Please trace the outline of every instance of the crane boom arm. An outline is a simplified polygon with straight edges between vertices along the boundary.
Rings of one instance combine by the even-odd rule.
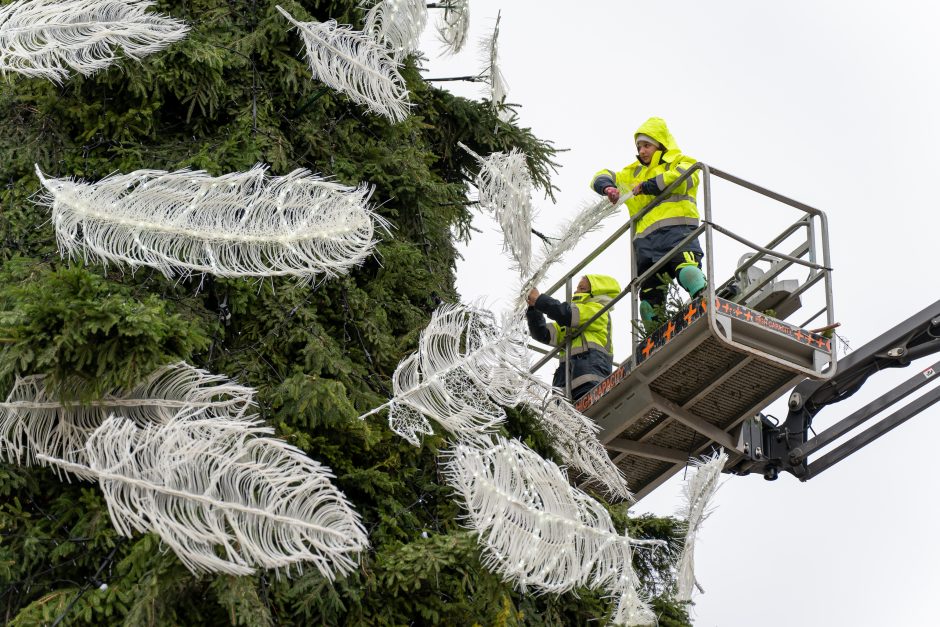
[[[894,407],[908,396],[928,385],[935,385],[940,379],[940,360],[813,437],[809,437],[814,416],[825,407],[847,399],[864,386],[871,376],[884,369],[906,367],[919,358],[940,352],[940,299],[931,305],[839,360],[836,373],[831,379],[823,381],[805,380],[796,386],[789,396],[787,418],[780,426],[761,416],[741,430],[740,438],[748,456],[730,471],[742,474],[762,472],[767,479],[775,479],[780,471],[789,472],[804,481],[819,474],[940,400],[940,385],[888,415],[812,462],[807,462],[810,455],[853,431],[872,418]]]

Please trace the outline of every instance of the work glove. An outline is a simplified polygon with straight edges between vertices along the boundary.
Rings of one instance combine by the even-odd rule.
[[[613,186],[608,186],[603,190],[609,201],[613,204],[618,202],[620,198],[620,192],[618,188]]]

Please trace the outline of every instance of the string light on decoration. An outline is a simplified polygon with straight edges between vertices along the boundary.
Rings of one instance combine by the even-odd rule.
[[[481,42],[481,51],[485,66],[484,77],[490,88],[490,94],[491,107],[500,119],[507,123],[511,118],[512,114],[505,104],[508,88],[504,77],[499,67],[498,41],[499,33],[499,25],[501,14],[498,14],[492,34],[484,38]]]
[[[479,206],[484,210],[490,212],[499,224],[503,235],[503,250],[509,252],[521,276],[528,276],[531,272],[531,231],[534,212],[530,196],[534,187],[527,165],[525,154],[515,148],[508,153],[496,152],[483,157],[458,141],[459,146],[476,159],[480,166],[475,182],[479,196]]]
[[[525,306],[525,296],[530,289],[538,285],[544,278],[551,267],[559,261],[579,243],[583,241],[583,237],[598,227],[602,221],[616,213],[623,202],[632,197],[632,193],[622,194],[618,203],[611,203],[606,199],[586,203],[583,207],[573,218],[562,225],[557,235],[552,238],[552,243],[546,247],[533,264],[536,268],[532,276],[523,284],[518,301],[521,312]]]
[[[491,431],[506,418],[501,405],[517,405],[524,390],[513,365],[525,352],[524,335],[502,333],[491,313],[481,309],[460,305],[442,305],[433,314],[430,322],[420,335],[418,351],[401,362],[392,376],[393,396],[389,402],[364,414],[363,418],[388,408],[390,428],[416,446],[420,443],[421,435],[433,433],[428,417],[459,438],[475,439]]]
[[[443,9],[441,16],[436,26],[437,32],[440,40],[444,45],[444,54],[457,54],[465,45],[469,29],[469,0],[444,0],[433,7]]]

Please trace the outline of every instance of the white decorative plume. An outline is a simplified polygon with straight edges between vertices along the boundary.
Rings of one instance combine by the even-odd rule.
[[[173,420],[195,420],[207,418],[223,418],[231,421],[248,420],[244,415],[254,404],[254,389],[237,384],[226,378],[179,362],[158,369],[131,389],[113,391],[86,403],[79,403],[82,381],[75,379],[50,390],[45,376],[37,375],[17,379],[5,402],[0,403],[0,461],[29,465],[35,463],[39,454],[85,465],[84,446],[90,435],[112,414],[117,412],[137,425],[166,424]]]
[[[657,617],[651,607],[639,594],[638,581],[634,573],[632,582],[622,582],[615,586],[612,597],[616,604],[610,618],[610,624],[619,625],[626,627],[649,627],[658,625]]]
[[[422,436],[433,433],[428,417],[441,425],[445,430],[465,440],[476,440],[490,432],[506,418],[502,407],[525,406],[535,412],[550,439],[550,444],[563,463],[614,498],[632,499],[621,471],[613,464],[597,436],[598,427],[563,399],[547,384],[530,374],[525,323],[513,315],[506,316],[498,326],[492,313],[480,308],[460,305],[441,305],[419,338],[419,350],[401,362],[393,375],[393,396],[390,401],[364,414],[361,419],[389,408],[389,427],[417,447]]]
[[[502,121],[509,121],[512,116],[511,111],[504,105],[508,90],[505,79],[499,67],[498,41],[500,16],[498,13],[492,34],[484,38],[481,42],[480,49],[485,65],[484,76],[490,88],[490,99],[493,110]]]
[[[444,454],[443,473],[446,481],[457,493],[466,513],[465,524],[478,534],[485,567],[524,590],[531,589],[538,592],[563,593],[584,585],[616,595],[619,605],[618,616],[635,616],[644,612],[645,605],[636,587],[637,580],[632,568],[630,537],[618,534],[607,511],[596,501],[570,485],[563,471],[518,441],[499,438],[484,450],[464,443]]]
[[[694,470],[683,486],[684,503],[678,514],[685,521],[686,531],[684,544],[678,563],[678,585],[677,600],[681,602],[691,601],[693,587],[699,587],[694,574],[694,557],[695,541],[700,527],[709,514],[708,508],[710,500],[718,489],[721,472],[728,459],[728,454],[722,451],[709,457],[690,460]]]
[[[149,0],[17,0],[0,8],[0,72],[14,72],[33,77],[41,77],[60,84],[68,76],[70,69],[85,75],[90,75],[115,63],[118,57],[117,48],[121,48],[126,57],[137,60],[161,50],[186,36],[189,27],[182,21],[147,12],[155,3]]]
[[[441,17],[437,24],[437,30],[439,38],[444,45],[444,54],[456,54],[461,50],[466,42],[469,26],[469,0],[442,0],[439,6],[443,9]]]
[[[420,435],[432,433],[428,417],[459,438],[474,439],[492,430],[505,419],[505,411],[496,403],[515,406],[524,390],[515,369],[510,367],[526,356],[524,336],[519,333],[503,334],[489,311],[466,306],[444,304],[435,311],[428,325],[420,334],[418,351],[401,362],[392,376],[393,398],[387,403],[365,414],[361,419],[388,407],[390,428],[416,446],[420,444]]]
[[[367,538],[358,516],[341,492],[332,485],[330,470],[305,456],[303,452],[277,439],[258,436],[271,433],[271,429],[224,419],[182,420],[140,428],[130,420],[111,416],[90,435],[83,449],[84,464],[39,454],[40,462],[60,467],[63,471],[97,479],[106,499],[113,524],[121,535],[130,536],[135,531],[157,533],[191,571],[247,575],[256,568],[301,568],[303,562],[311,562],[328,580],[353,570],[355,555],[367,547]]]
[[[521,396],[523,403],[541,416],[542,425],[550,435],[553,448],[563,462],[601,487],[613,498],[632,499],[622,473],[612,462],[597,436],[599,430],[596,424],[581,414],[549,386],[534,377],[526,380],[527,393]],[[496,216],[503,233],[504,245],[516,262],[523,278],[531,273],[531,225],[533,213],[531,198],[533,186],[523,153],[514,150],[509,153],[494,153],[484,158],[462,143],[457,143],[481,164],[475,183],[478,189],[480,207]],[[533,285],[543,277],[549,266],[575,245],[580,237],[598,224],[600,220],[614,212],[618,208],[605,200],[591,205],[574,219],[553,249],[546,254],[539,272],[528,284]],[[517,372],[528,372],[527,357],[513,365]],[[504,324],[504,328],[512,328],[511,315]]]
[[[369,33],[377,41],[385,45],[391,52],[393,58],[399,61],[417,50],[420,38],[427,22],[428,12],[425,0],[379,0],[366,13],[364,32]]]
[[[475,182],[479,195],[479,204],[482,209],[491,213],[500,225],[503,235],[503,248],[510,253],[523,277],[529,276],[531,269],[531,228],[534,211],[531,200],[531,195],[534,187],[524,153],[513,148],[509,153],[498,152],[482,157],[461,142],[457,144],[471,155],[479,162],[480,166]]]
[[[597,487],[605,491],[610,498],[633,500],[622,471],[613,463],[598,436],[600,428],[596,423],[579,412],[564,398],[541,381],[541,387],[532,386],[526,405],[539,415],[539,422],[549,436],[552,449],[562,462]]]
[[[530,288],[537,286],[544,278],[551,266],[559,261],[579,243],[586,234],[596,229],[603,220],[613,215],[626,200],[632,196],[632,191],[622,195],[618,203],[610,203],[606,198],[587,204],[569,221],[560,228],[558,234],[553,238],[555,242],[546,248],[536,261],[537,269],[534,273],[524,284],[520,294],[520,305],[524,304],[524,298]]]
[[[213,177],[204,172],[183,170],[172,172],[148,170],[112,175],[94,184],[68,179],[46,179],[37,166],[37,173],[46,190],[41,201],[50,208],[61,255],[93,262],[112,262],[153,267],[168,276],[201,272],[227,277],[294,276],[306,281],[322,274],[334,278],[365,260],[376,244],[375,231],[387,225],[367,204],[372,190],[367,186],[350,187],[326,180],[300,169],[279,177],[266,176],[266,167],[258,164],[250,170]]]
[[[314,77],[333,89],[345,94],[352,100],[377,114],[385,116],[394,122],[400,122],[407,117],[409,108],[408,91],[403,78],[397,68],[397,63],[382,44],[375,41],[370,34],[353,30],[351,26],[338,24],[334,19],[323,22],[299,22],[281,7],[277,8],[295,26],[305,43],[307,59]]]

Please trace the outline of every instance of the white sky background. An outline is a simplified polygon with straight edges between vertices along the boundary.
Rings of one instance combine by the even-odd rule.
[[[432,27],[439,13],[433,10],[424,43],[428,78],[479,73],[483,66],[477,42],[490,32],[500,9],[500,66],[509,86],[509,101],[519,104],[520,123],[569,152],[559,153],[558,205],[538,196],[536,228],[549,235],[587,201],[597,200],[587,186],[594,172],[604,167],[618,170],[634,160],[633,132],[648,116],[664,117],[684,153],[738,176],[826,211],[830,220],[836,316],[843,336],[856,348],[939,298],[936,167],[930,156],[940,145],[940,43],[940,5],[915,0],[770,3],[747,1],[645,3],[609,0],[575,3],[558,0],[471,0],[471,33],[467,47],[456,57],[440,58]],[[703,528],[696,557],[697,577],[708,593],[696,597],[692,615],[697,626],[786,626],[936,624],[940,583],[940,535],[934,530],[940,517],[935,458],[940,437],[940,406],[934,406],[807,484],[785,474],[772,484],[755,475],[728,478],[716,497],[717,509]],[[458,269],[458,287],[465,302],[480,298],[500,310],[519,281],[502,254],[497,224],[481,215],[474,223],[480,229]],[[714,215],[717,222],[761,244],[797,216],[715,185]],[[913,367],[872,378],[858,397],[821,411],[815,426],[824,427],[919,371]],[[671,480],[634,509],[669,515],[679,503],[679,483]],[[624,212],[561,263],[549,280],[553,281],[627,219]],[[629,280],[627,243],[589,269]],[[476,98],[487,92],[481,83],[440,83],[456,93]],[[737,256],[717,252],[716,277],[726,278]],[[622,306],[614,320],[625,334],[628,307]],[[786,407],[779,402],[768,411],[783,419]],[[618,338],[619,360],[627,354],[627,340]]]

